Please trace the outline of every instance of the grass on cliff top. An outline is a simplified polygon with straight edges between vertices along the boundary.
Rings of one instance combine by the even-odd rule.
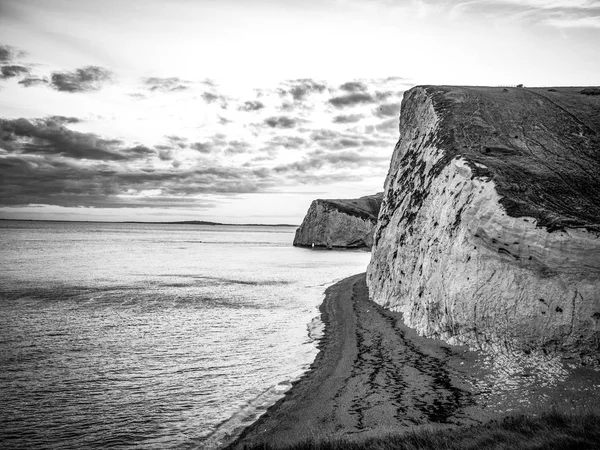
[[[573,414],[551,411],[535,417],[530,415],[518,415],[476,426],[450,429],[423,429],[399,435],[392,435],[360,441],[334,440],[319,441],[313,440],[285,447],[274,447],[263,445],[247,447],[248,450],[408,450],[426,449],[433,450],[527,449],[527,450],[540,449],[573,450],[600,449],[600,413]]]

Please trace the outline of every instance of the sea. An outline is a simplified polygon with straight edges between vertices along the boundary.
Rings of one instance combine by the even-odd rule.
[[[370,255],[363,251],[328,251],[292,247],[295,227],[26,221],[0,221],[0,449],[70,449],[97,448],[157,449],[214,449],[222,447],[278,400],[309,367],[318,352],[317,345],[323,327],[317,311],[327,287],[348,276],[365,271]]]

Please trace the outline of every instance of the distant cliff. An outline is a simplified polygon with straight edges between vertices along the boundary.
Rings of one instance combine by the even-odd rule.
[[[296,232],[293,245],[298,246],[337,248],[350,248],[371,247],[373,242],[373,234],[382,200],[383,192],[374,195],[362,197],[358,199],[346,199],[328,200],[318,199],[313,201],[302,223]]]
[[[403,313],[404,321],[422,334],[476,347],[507,350],[556,352],[579,360],[600,361],[600,96],[586,95],[582,88],[479,88],[422,86],[406,92],[402,103],[400,122],[401,135],[391,161],[368,274],[369,293],[376,302]]]

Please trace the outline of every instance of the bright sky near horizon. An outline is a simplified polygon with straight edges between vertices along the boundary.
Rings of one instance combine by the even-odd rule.
[[[398,116],[403,92],[416,84],[511,85],[522,83],[529,86],[592,85],[600,84],[600,0],[102,0],[0,0],[0,218],[141,221],[209,220],[230,223],[299,223],[313,198],[351,198],[381,191],[398,133]]]

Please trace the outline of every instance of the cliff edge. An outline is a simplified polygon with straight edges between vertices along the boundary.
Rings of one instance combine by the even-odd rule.
[[[338,248],[358,248],[362,247],[371,248],[373,241],[373,235],[382,201],[383,193],[379,193],[374,195],[362,197],[358,199],[341,199],[331,200],[317,199],[312,202],[302,223],[296,232],[293,244],[295,246]]]
[[[451,343],[508,351],[555,353],[582,361],[598,362],[600,358],[600,99],[595,88],[506,88],[419,86],[406,92],[402,103],[400,122],[401,137],[395,148],[388,174],[367,277],[372,300],[403,314],[404,321],[424,336],[441,338]]]

